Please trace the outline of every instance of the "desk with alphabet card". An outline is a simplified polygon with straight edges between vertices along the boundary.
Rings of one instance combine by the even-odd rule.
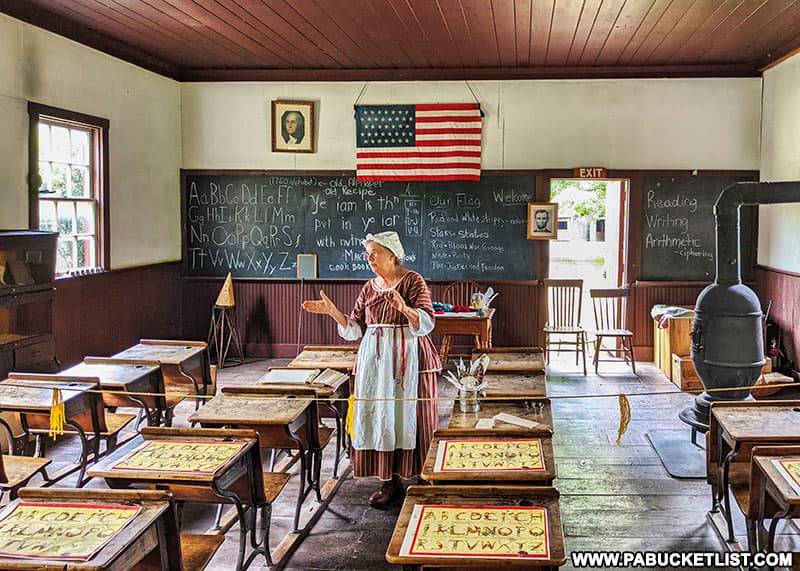
[[[108,571],[133,568],[144,561],[153,563],[154,567],[167,571],[179,571],[183,568],[181,562],[181,548],[170,494],[162,491],[144,491],[37,489],[26,488],[20,491],[20,498],[11,502],[0,514],[0,568],[8,570],[55,571]],[[32,539],[31,526],[36,526],[35,540]]]
[[[226,387],[221,394],[213,398],[188,418],[190,423],[198,423],[204,427],[226,427],[253,430],[257,433],[260,447],[272,449],[298,449],[301,464],[300,483],[293,530],[297,531],[303,502],[312,490],[316,492],[317,498],[321,499],[320,482],[321,453],[319,441],[317,408],[314,395],[261,394],[260,387]]]
[[[104,478],[110,488],[121,488],[137,485],[149,486],[168,490],[180,501],[234,505],[239,522],[239,552],[236,569],[242,570],[260,553],[271,563],[269,551],[269,522],[268,511],[271,500],[265,496],[265,487],[256,435],[253,431],[147,427],[135,439],[102,460],[88,472],[91,477]],[[248,531],[253,549],[245,562]],[[263,524],[259,535],[256,523],[259,509]]]
[[[455,402],[449,420],[448,429],[457,429],[468,433],[477,429],[490,428],[502,431],[512,431],[523,434],[553,434],[553,422],[550,401],[544,397],[529,401],[515,400],[504,401],[500,400],[492,400],[480,401],[479,411],[463,413]]]
[[[306,345],[303,349],[288,365],[290,368],[313,369],[317,368],[322,369],[329,368],[351,373],[355,367],[357,356],[358,346],[337,345],[331,346],[322,346]]]
[[[425,567],[466,569],[531,568],[554,570],[566,562],[558,489],[550,487],[522,486],[464,486],[443,485],[439,486],[412,486],[408,488],[386,555],[387,561],[392,564],[402,564],[404,569],[420,569]]]
[[[212,388],[212,383],[209,358],[206,343],[199,341],[167,340],[140,339],[139,343],[112,356],[115,359],[147,361],[151,362],[155,361],[161,364],[165,384],[168,392],[177,392],[185,394],[210,395]]]
[[[556,475],[552,438],[550,434],[522,435],[518,432],[488,429],[471,431],[440,429],[434,432],[434,436],[421,472],[421,477],[432,484],[462,484],[467,485],[498,484],[533,485],[544,486],[551,485]]]
[[[741,505],[746,504],[746,496],[749,492],[749,471],[753,446],[761,445],[800,444],[800,401],[742,401],[726,402],[716,401],[711,404],[708,439],[708,478],[712,491],[712,523],[717,525],[713,517],[718,511],[722,515],[727,532],[727,541],[734,541],[731,507],[731,497],[733,493]]]
[[[50,419],[54,389],[59,389],[64,402],[65,422],[65,432],[78,435],[81,443],[81,454],[78,470],[77,487],[82,486],[89,457],[92,453],[97,458],[101,436],[106,427],[102,399],[99,392],[94,391],[98,386],[97,382],[87,382],[85,378],[81,380],[42,380],[22,378],[0,381],[0,411],[19,413],[24,436],[23,441],[27,443],[30,435],[36,435],[39,441],[41,451],[44,444],[42,437],[50,432]],[[76,468],[68,468],[50,479],[56,481],[74,472]]]
[[[750,489],[751,499],[758,507],[755,524],[756,547],[761,551],[775,552],[775,534],[779,520],[800,517],[800,446],[786,446],[764,447],[754,447],[752,461],[752,473]],[[771,519],[765,538],[763,533],[765,519]]]
[[[544,351],[538,347],[496,347],[494,348],[477,350],[473,351],[473,358],[485,352],[490,358],[490,363],[487,371],[493,373],[518,372],[545,372],[545,366]]]

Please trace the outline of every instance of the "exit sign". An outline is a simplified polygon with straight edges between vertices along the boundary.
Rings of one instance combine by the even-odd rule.
[[[583,179],[603,179],[607,178],[607,172],[605,168],[601,167],[579,167],[573,169],[573,177]]]

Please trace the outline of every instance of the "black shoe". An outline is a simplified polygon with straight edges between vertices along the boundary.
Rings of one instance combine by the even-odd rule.
[[[369,501],[370,506],[376,508],[383,508],[402,493],[403,487],[398,476],[393,476],[391,479],[384,482],[380,489],[371,495]]]

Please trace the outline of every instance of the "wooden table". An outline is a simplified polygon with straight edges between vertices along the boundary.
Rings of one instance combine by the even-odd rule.
[[[434,329],[431,333],[445,335],[463,335],[472,336],[476,341],[476,349],[484,350],[492,346],[492,321],[496,308],[489,308],[481,315],[466,314],[460,315],[456,313],[448,314],[434,314]],[[444,362],[447,357],[450,346],[443,343],[440,356]]]
[[[298,389],[311,389],[317,400],[319,417],[333,418],[336,425],[336,452],[333,473],[333,479],[338,478],[338,468],[342,453],[348,445],[348,440],[344,426],[344,422],[347,412],[347,400],[350,394],[349,381],[349,375],[330,368],[320,372],[311,382],[302,384],[294,383],[264,382],[271,372],[286,369],[297,370],[294,368],[270,367],[266,373],[256,381],[256,386],[262,386],[277,390],[282,390],[297,394]],[[237,392],[246,392],[248,387],[226,387],[229,395]]]
[[[556,474],[551,434],[523,435],[516,431],[505,431],[493,429],[478,430],[438,429],[435,433],[421,472],[421,477],[432,484],[469,485],[483,485],[502,484],[551,486]],[[528,460],[511,469],[508,464],[515,460],[507,454],[531,456]]]
[[[117,359],[157,362],[161,364],[165,384],[168,390],[186,393],[188,384],[188,394],[207,395],[212,384],[209,359],[206,342],[196,341],[140,339],[139,343],[112,356]]]
[[[490,358],[490,363],[488,371],[494,373],[517,372],[544,372],[546,368],[543,349],[537,347],[498,347],[477,351],[473,351],[473,359],[485,352]]]
[[[516,372],[502,373],[490,372],[484,376],[483,381],[486,385],[482,392],[485,397],[494,398],[519,398],[528,397],[532,400],[547,398],[546,375],[542,372]]]
[[[757,494],[759,508],[755,524],[756,530],[756,549],[769,552],[774,552],[774,541],[777,524],[782,519],[800,517],[800,481],[793,487],[774,463],[782,461],[800,461],[800,446],[766,448],[758,447],[754,448],[752,460],[753,476],[751,483],[751,494]],[[766,517],[772,519],[765,539],[760,541]],[[770,455],[760,455],[762,452]],[[771,509],[767,511],[768,504]]]
[[[404,569],[419,569],[425,566],[440,568],[497,569],[506,567],[521,568],[532,568],[554,570],[566,562],[563,532],[559,504],[559,491],[551,487],[519,486],[443,486],[412,486],[408,488],[386,555],[387,561],[392,564],[402,564]],[[545,508],[548,533],[544,545],[548,548],[549,556],[538,559],[511,556],[492,558],[470,556],[455,558],[442,555],[416,555],[402,554],[401,550],[415,507],[424,505],[508,507],[513,508]],[[485,541],[489,536],[479,532],[475,537]],[[453,537],[449,534],[445,541],[451,541]],[[523,527],[521,535],[527,530]],[[496,535],[491,538],[502,539]]]
[[[227,427],[254,430],[258,435],[260,448],[291,448],[298,449],[301,463],[299,492],[295,515],[293,532],[298,530],[300,514],[303,502],[312,490],[316,492],[317,499],[321,501],[320,480],[319,470],[321,463],[312,449],[320,445],[314,440],[317,433],[317,409],[314,398],[265,396],[250,394],[228,394],[227,390],[209,401],[187,419],[193,423],[198,423],[204,427]]]
[[[100,388],[107,391],[102,394],[104,405],[109,408],[122,407],[141,408],[144,412],[149,426],[157,426],[166,419],[167,407],[164,395],[164,383],[161,368],[158,362],[136,361],[98,357],[88,357],[82,362],[57,374],[61,377],[93,377],[99,380]],[[21,374],[13,373],[8,376],[12,379]]]
[[[321,369],[329,368],[342,371],[349,373],[354,370],[357,357],[358,346],[337,345],[331,346],[320,346],[308,345],[287,365],[292,368]]]
[[[54,388],[61,389],[65,410],[66,425],[73,428],[81,440],[81,458],[78,471],[77,487],[82,487],[90,451],[98,458],[100,434],[103,428],[104,411],[100,392],[90,392],[98,387],[98,383],[83,381],[61,382],[23,379],[18,378],[13,380],[8,379],[0,382],[0,411],[19,413],[26,443],[29,435],[34,434],[39,438],[49,432],[50,412],[52,405]],[[71,468],[50,479],[57,480],[75,471]]]
[[[712,403],[709,426],[709,459],[716,464],[717,475],[716,480],[711,480],[712,488],[712,512],[721,511],[726,523],[729,543],[734,541],[729,484],[730,471],[732,462],[744,462],[749,466],[753,446],[761,444],[800,444],[800,401],[746,401],[724,402],[717,401]]]
[[[235,569],[242,570],[259,554],[264,555],[270,565],[272,560],[269,551],[269,518],[265,515],[264,484],[256,435],[253,431],[147,427],[134,440],[118,449],[93,467],[89,472],[90,477],[104,478],[110,488],[122,488],[134,485],[147,485],[171,491],[176,500],[205,503],[233,503],[238,514],[239,528],[239,553]],[[117,466],[144,445],[157,446],[163,444],[167,445],[194,444],[209,444],[242,445],[226,461],[212,470],[201,464],[202,459],[187,453],[182,457],[180,470],[164,466],[142,467]],[[262,509],[262,533],[257,537],[257,512]],[[253,550],[245,562],[248,529]]]
[[[96,505],[131,505],[140,507],[140,511],[128,522],[124,528],[87,561],[71,561],[57,558],[25,559],[0,556],[0,568],[8,570],[55,571],[106,571],[130,569],[149,555],[159,563],[159,567],[166,571],[181,571],[181,548],[170,494],[163,491],[126,491],[93,489],[79,490],[26,488],[20,491],[20,499],[12,501],[3,512],[7,513],[21,503],[32,504],[46,508],[54,504],[67,504],[84,508]],[[74,507],[62,507],[63,513],[70,514],[76,511]],[[20,539],[30,539],[30,534],[21,534]],[[25,527],[19,526],[20,531],[24,531]]]
[[[526,428],[501,421],[495,421],[494,430],[511,431],[520,434],[553,434],[553,422],[550,401],[544,397],[533,401],[481,401],[479,411],[470,413],[465,413],[460,411],[457,400],[454,404],[447,429],[458,429],[466,432],[474,431],[477,423],[480,419],[491,419],[500,413],[505,413],[538,423],[535,428]]]

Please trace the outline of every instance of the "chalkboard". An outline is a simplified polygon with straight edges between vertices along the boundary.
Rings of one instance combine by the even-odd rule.
[[[398,231],[406,253],[405,265],[430,279],[534,280],[533,249],[526,237],[527,203],[534,200],[535,175],[484,175],[480,181],[404,182],[357,182],[351,175],[288,175],[224,173],[214,174],[186,172],[183,185],[184,261],[188,276],[224,276],[230,271],[236,277],[295,278],[297,253],[316,254],[319,278],[367,278],[373,275],[367,263],[361,241],[368,232]]]
[[[713,282],[716,274],[716,228],[713,207],[721,191],[732,184],[754,179],[745,175],[709,176],[644,176],[642,204],[642,254],[640,279],[654,281],[688,281]],[[742,236],[749,236],[753,224],[751,209],[742,208]],[[743,269],[750,256],[746,250],[743,254]]]

